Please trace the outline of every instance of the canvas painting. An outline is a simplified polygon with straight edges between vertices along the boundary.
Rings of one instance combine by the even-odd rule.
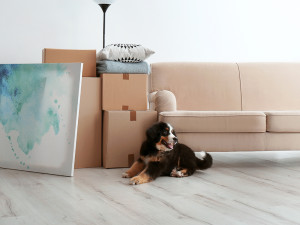
[[[53,174],[69,176],[73,176],[79,106],[81,82],[82,63],[65,63],[63,64],[0,64],[0,167],[21,170]]]

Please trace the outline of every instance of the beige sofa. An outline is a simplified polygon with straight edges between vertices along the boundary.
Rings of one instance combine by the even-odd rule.
[[[180,142],[187,144],[195,151],[203,150],[210,151],[249,151],[272,150],[293,150],[300,149],[300,63],[183,63],[153,63],[150,79],[150,95],[156,109],[159,113],[159,121],[171,123],[177,132]]]

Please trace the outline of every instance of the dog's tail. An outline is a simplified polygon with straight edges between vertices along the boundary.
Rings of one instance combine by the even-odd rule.
[[[198,169],[203,170],[207,169],[211,167],[213,163],[213,160],[211,155],[204,151],[203,151],[201,152],[200,153],[201,157],[196,157],[196,161]]]

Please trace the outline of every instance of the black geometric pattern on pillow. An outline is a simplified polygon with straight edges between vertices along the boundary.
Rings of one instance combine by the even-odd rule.
[[[119,62],[132,63],[137,63],[142,61],[143,60],[139,59],[132,57],[133,58],[127,57],[121,57],[114,60],[115,61]],[[131,49],[135,48],[142,45],[137,44],[112,44],[112,46],[118,47],[122,49],[122,48],[127,49]]]
[[[130,58],[124,57],[126,58],[120,58],[113,60],[119,62],[134,63],[141,62],[142,60],[135,58]]]
[[[154,53],[155,52],[150,49],[146,48],[139,44],[110,44],[100,51],[98,59],[101,60],[110,60],[119,62],[130,63],[136,63],[140,62],[144,60]]]
[[[123,48],[127,49],[125,48],[134,48],[138,46],[142,46],[138,44],[111,44],[111,45]]]

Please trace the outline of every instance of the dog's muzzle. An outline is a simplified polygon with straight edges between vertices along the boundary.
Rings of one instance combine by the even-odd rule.
[[[173,138],[173,141],[172,142],[168,142],[164,140],[163,139],[161,143],[169,149],[172,150],[177,143],[178,143],[178,139],[177,138]]]

